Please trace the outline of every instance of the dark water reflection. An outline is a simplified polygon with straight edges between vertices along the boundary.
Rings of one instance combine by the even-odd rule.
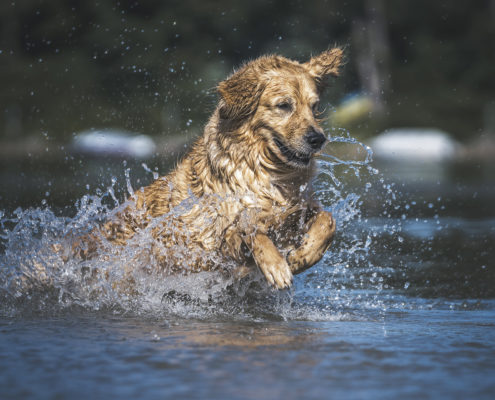
[[[99,190],[105,192],[112,184],[112,178],[116,179],[115,190],[118,197],[122,201],[126,196],[125,170],[129,168],[131,181],[135,188],[149,184],[153,179],[152,174],[142,167],[143,161],[116,157],[100,158],[62,153],[57,153],[53,155],[36,155],[25,158],[0,160],[0,204],[2,210],[12,210],[18,207],[27,208],[48,204],[51,208],[67,214],[74,211],[75,202],[86,194],[94,194]],[[157,157],[144,161],[147,168],[165,173],[171,169],[178,158],[171,156],[169,158]]]

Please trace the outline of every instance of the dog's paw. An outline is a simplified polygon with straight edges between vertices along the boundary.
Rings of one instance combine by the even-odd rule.
[[[279,262],[267,263],[261,268],[264,275],[267,280],[271,285],[280,290],[282,289],[289,288],[292,284],[293,275],[289,266],[285,260],[281,259],[277,261]]]

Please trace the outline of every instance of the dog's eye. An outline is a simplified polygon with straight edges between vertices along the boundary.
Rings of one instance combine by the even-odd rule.
[[[288,112],[292,110],[292,104],[288,102],[284,101],[284,102],[279,103],[275,106],[279,109]]]

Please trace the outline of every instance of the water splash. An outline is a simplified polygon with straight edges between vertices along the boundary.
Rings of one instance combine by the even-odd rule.
[[[321,262],[307,272],[305,279],[297,281],[294,300],[312,309],[319,310],[318,315],[340,315],[369,318],[373,315],[381,319],[386,311],[397,304],[397,297],[390,296],[391,279],[400,269],[400,264],[383,263],[383,257],[392,258],[400,244],[403,221],[391,215],[390,209],[398,208],[396,190],[393,183],[387,182],[373,164],[373,153],[370,147],[351,136],[347,130],[333,129],[333,135],[328,137],[329,144],[319,160],[319,173],[315,182],[316,196],[328,210],[332,212],[337,222],[337,233],[334,243]]]
[[[103,221],[128,205],[119,202],[115,194],[115,177],[105,192],[83,196],[76,204],[77,213],[71,217],[57,215],[48,207],[25,210],[17,209],[10,215],[0,214],[2,252],[0,256],[0,294],[2,305],[0,312],[4,314],[24,312],[28,309],[41,312],[66,310],[76,307],[86,310],[109,310],[120,313],[157,314],[170,313],[182,316],[207,318],[213,316],[288,319],[335,319],[359,317],[355,310],[365,302],[368,308],[383,309],[383,304],[377,295],[383,288],[383,271],[369,261],[377,231],[359,232],[354,227],[363,219],[362,198],[371,188],[381,184],[377,171],[372,165],[372,149],[347,134],[329,137],[328,149],[332,150],[336,144],[348,146],[347,152],[340,155],[325,153],[319,158],[319,173],[315,181],[316,195],[337,220],[338,237],[330,250],[319,264],[300,277],[296,277],[294,290],[279,293],[267,287],[260,273],[240,282],[224,271],[170,276],[165,279],[152,267],[157,262],[151,249],[161,245],[152,239],[151,231],[158,226],[173,228],[173,219],[196,203],[194,198],[161,217],[133,237],[123,249],[104,242],[96,257],[86,260],[72,256],[70,244],[77,238],[90,232]],[[185,244],[178,241],[173,249],[174,256],[180,258],[186,264],[191,257]],[[126,188],[132,202],[134,192],[130,178],[131,170],[127,167],[124,171]],[[392,202],[393,190],[389,187],[384,196],[386,206]],[[156,179],[158,175],[143,163],[142,167]],[[212,255],[198,255],[202,257],[215,257]]]

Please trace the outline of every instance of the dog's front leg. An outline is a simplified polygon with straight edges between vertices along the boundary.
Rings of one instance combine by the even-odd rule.
[[[335,222],[330,212],[321,210],[312,219],[309,224],[309,228],[303,239],[301,246],[293,250],[288,254],[287,259],[290,269],[293,274],[298,274],[304,271],[320,261],[324,254],[331,244],[335,231]]]
[[[292,273],[286,260],[280,253],[268,236],[262,233],[256,233],[246,237],[244,240],[246,244],[251,251],[254,259],[257,265],[263,273],[269,283],[279,289],[282,289],[290,287],[292,283]]]

